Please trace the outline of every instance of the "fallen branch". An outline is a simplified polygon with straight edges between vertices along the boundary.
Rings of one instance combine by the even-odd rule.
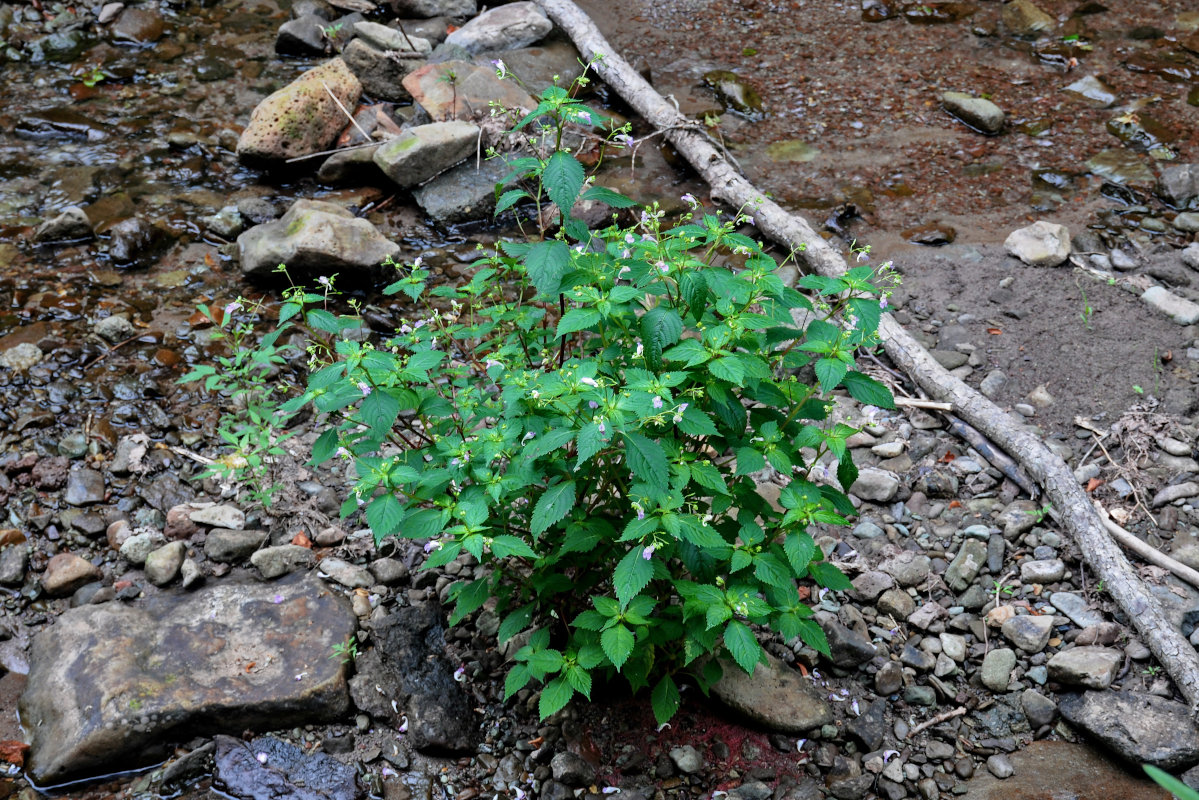
[[[946,417],[952,432],[970,444],[970,446],[1014,483],[1034,499],[1039,496],[1040,490],[1023,469],[1006,453],[992,446],[992,443],[974,428],[955,416],[947,413]]]
[[[950,403],[898,396],[894,398],[895,406],[917,408],[927,410],[933,410],[949,412],[953,411],[953,405]]]
[[[1146,590],[1117,544],[1110,538],[1098,514],[1066,465],[1034,435],[1014,428],[1003,411],[936,363],[925,349],[888,314],[883,314],[879,329],[888,356],[935,400],[952,403],[959,416],[1017,459],[1040,484],[1094,572],[1105,582],[1113,598],[1128,616],[1194,710],[1199,708],[1199,659],[1194,648],[1166,618],[1157,602]],[[712,197],[752,215],[757,228],[772,239],[792,249],[808,268],[826,276],[841,276],[846,270],[845,260],[803,220],[778,206],[733,169],[729,162],[645,81],[617,54],[588,16],[570,0],[535,0],[548,16],[570,36],[585,61],[599,60],[593,65],[598,75],[653,127],[670,130],[665,136],[710,185]]]
[[[921,723],[910,730],[906,738],[910,739],[919,733],[928,728],[954,718],[965,714],[969,710],[964,705],[939,714]]]
[[[1156,548],[1138,538],[1133,534],[1116,523],[1098,500],[1094,504],[1104,523],[1106,530],[1121,544],[1147,561],[1170,572],[1195,587],[1199,589],[1199,572],[1166,555]]]

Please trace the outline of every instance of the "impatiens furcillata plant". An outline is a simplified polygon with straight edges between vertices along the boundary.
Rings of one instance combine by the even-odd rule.
[[[684,673],[705,692],[721,675],[721,656],[749,673],[765,659],[755,626],[827,653],[827,642],[807,602],[810,585],[844,591],[851,583],[822,555],[809,530],[814,523],[841,525],[855,511],[845,493],[858,475],[845,441],[857,429],[830,421],[831,396],[839,387],[866,405],[894,407],[886,386],[855,369],[854,352],[875,346],[884,292],[871,283],[875,270],[860,265],[839,278],[805,276],[791,289],[776,274],[778,265],[753,238],[738,232],[748,217],[705,213],[696,200],[678,223],[594,183],[564,144],[564,131],[584,129],[616,148],[628,129],[613,130],[563,88],[552,87],[515,127],[548,148],[510,162],[513,172],[497,193],[500,210],[537,223],[537,233],[481,255],[465,285],[434,285],[421,261],[403,267],[385,293],[404,295],[417,310],[394,334],[374,343],[340,335],[362,323],[325,310],[325,296],[292,289],[282,307],[281,322],[303,320],[314,336],[312,367],[305,392],[284,404],[285,413],[311,405],[330,425],[315,442],[313,461],[351,461],[358,479],[342,514],[363,513],[377,539],[398,536],[423,541],[428,570],[468,555],[485,567],[451,586],[452,624],[487,607],[499,615],[499,642],[520,637],[504,687],[508,697],[529,685],[540,687],[539,712],[544,719],[579,695],[590,698],[595,679],[622,676],[635,691],[650,687],[653,712],[661,723],[677,712]],[[580,198],[624,210],[628,222],[593,232],[571,215]],[[756,490],[767,469],[783,477],[776,507]],[[547,228],[543,197],[557,210],[555,227]]]

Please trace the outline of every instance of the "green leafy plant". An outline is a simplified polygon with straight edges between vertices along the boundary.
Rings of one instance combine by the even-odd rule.
[[[81,79],[81,83],[88,88],[93,88],[106,80],[109,76],[98,67],[93,67],[85,73]]]
[[[1085,289],[1079,286],[1082,296],[1083,309],[1079,316],[1083,323],[1086,330],[1092,330],[1091,320],[1094,312],[1093,308],[1089,303]]]
[[[1159,785],[1174,795],[1179,800],[1199,800],[1199,793],[1175,777],[1157,767],[1145,764],[1143,769],[1149,777]]]
[[[355,634],[350,634],[347,638],[345,642],[333,645],[330,659],[337,659],[344,664],[352,663],[358,656],[357,642]]]
[[[1042,507],[1024,512],[1029,515],[1033,516],[1036,524],[1040,524],[1052,510],[1052,503],[1047,503]]]
[[[421,259],[404,267],[385,293],[405,298],[417,309],[393,335],[373,343],[342,335],[362,323],[322,308],[323,296],[293,287],[279,313],[282,324],[302,319],[314,335],[306,391],[281,406],[286,415],[311,405],[329,424],[314,444],[313,461],[351,461],[358,479],[342,515],[362,512],[378,540],[395,535],[424,541],[427,570],[468,555],[486,569],[450,586],[454,624],[489,604],[499,616],[499,642],[518,638],[504,695],[540,683],[539,715],[556,713],[576,695],[590,698],[595,679],[622,676],[634,691],[652,687],[651,704],[658,721],[666,722],[681,704],[677,677],[686,670],[704,691],[720,676],[722,654],[748,673],[766,659],[754,629],[762,626],[827,654],[829,647],[797,582],[843,591],[852,585],[817,547],[808,529],[814,523],[842,525],[855,510],[845,493],[859,474],[845,441],[857,428],[831,419],[833,391],[842,388],[862,403],[893,408],[887,387],[854,368],[856,350],[874,347],[886,289],[873,285],[876,269],[860,265],[839,278],[806,275],[798,283],[810,296],[782,284],[775,260],[739,229],[749,217],[703,213],[698,203],[673,226],[655,205],[630,223],[593,231],[571,215],[579,197],[629,209],[634,202],[593,182],[566,146],[568,129],[604,130],[606,122],[561,87],[550,87],[515,127],[552,146],[512,161],[507,182],[527,187],[498,190],[498,212],[534,204],[538,233],[481,255],[465,285],[433,285]],[[766,471],[784,477],[777,507],[756,490]],[[557,225],[547,225],[546,201],[556,210]],[[613,147],[627,134],[618,129],[606,134]]]
[[[1009,596],[1013,595],[1015,587],[1009,584],[1002,583],[1000,580],[993,580],[993,590],[996,596],[998,605],[998,599],[1000,595]]]
[[[200,304],[199,311],[213,323],[212,338],[228,342],[228,354],[217,357],[215,365],[199,365],[181,378],[178,383],[202,382],[204,389],[227,397],[232,410],[221,417],[217,435],[231,448],[231,452],[212,463],[199,478],[216,477],[223,481],[243,483],[248,487],[248,499],[268,506],[280,485],[272,479],[272,461],[285,453],[280,444],[292,435],[285,430],[293,414],[280,410],[279,401],[285,389],[272,375],[296,349],[279,343],[279,339],[288,328],[286,322],[264,336],[252,348],[249,343],[256,338],[254,322],[261,314],[261,303],[239,298],[217,311]]]

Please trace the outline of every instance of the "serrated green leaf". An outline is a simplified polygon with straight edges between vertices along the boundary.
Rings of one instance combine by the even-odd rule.
[[[676,424],[677,428],[684,433],[691,436],[713,436],[718,434],[717,429],[708,414],[690,405],[681,416],[680,420]]]
[[[637,433],[625,432],[623,436],[625,443],[625,453],[628,466],[634,476],[655,489],[664,492],[668,490],[669,469],[665,452],[659,443]]]
[[[538,707],[539,718],[543,720],[565,707],[573,695],[575,690],[563,677],[559,676],[546,684],[542,690]]]
[[[322,463],[335,455],[339,446],[338,431],[337,427],[332,427],[325,430],[317,439],[314,443],[312,449],[312,459],[310,463],[315,465]]]
[[[708,369],[715,377],[737,386],[741,386],[745,378],[744,368],[740,360],[731,356],[724,356],[708,363]]]
[[[492,554],[498,558],[517,557],[532,559],[537,557],[535,551],[524,541],[518,537],[510,535],[501,535],[493,538],[490,547]]]
[[[500,644],[507,642],[514,636],[527,628],[531,621],[535,608],[535,604],[530,603],[509,613],[500,624],[497,633],[497,639]]]
[[[449,598],[455,602],[455,608],[449,619],[449,625],[455,625],[462,621],[465,617],[482,606],[490,596],[490,585],[488,580],[476,580],[469,583],[460,581],[451,586]]]
[[[571,624],[575,627],[587,630],[598,631],[602,630],[607,622],[608,618],[596,611],[591,609],[587,609],[577,615]]]
[[[830,650],[826,635],[822,629],[815,621],[808,619],[799,620],[799,635],[804,643],[826,656],[830,656]]]
[[[724,644],[738,665],[751,676],[762,657],[762,649],[751,629],[743,623],[737,620],[730,620],[724,630]]]
[[[842,383],[853,398],[864,404],[871,405],[886,409],[895,409],[893,393],[882,383],[860,372],[848,371],[842,379]]]
[[[530,279],[541,294],[547,296],[554,296],[558,294],[562,278],[568,269],[570,262],[570,251],[567,243],[559,240],[548,240],[533,244],[525,255],[525,264]]]
[[[722,624],[732,616],[732,611],[723,602],[723,597],[719,605],[710,605],[705,613],[706,628],[710,629]]]
[[[718,468],[709,463],[693,462],[690,467],[692,479],[702,487],[711,491],[721,493],[727,493],[728,489],[721,472]]]
[[[593,186],[583,194],[583,199],[586,200],[600,202],[614,208],[630,208],[639,206],[636,202],[618,192],[602,186]]]
[[[654,570],[652,560],[643,557],[643,547],[634,547],[623,557],[616,567],[613,574],[613,584],[616,596],[622,605],[626,605],[631,599],[642,591],[652,578]]]
[[[589,328],[599,322],[601,316],[599,312],[592,308],[576,308],[568,311],[562,316],[557,327],[556,335],[560,337]]]
[[[849,491],[858,478],[859,472],[852,459],[851,451],[847,450],[842,454],[838,462],[837,475],[838,481],[845,492]]]
[[[504,700],[507,701],[528,683],[531,678],[531,674],[528,669],[524,664],[516,663],[509,671],[505,679],[505,683]]]
[[[736,452],[737,468],[736,466],[735,476],[747,475],[763,469],[766,465],[765,457],[759,452],[751,447],[741,447]]]
[[[789,563],[797,578],[805,575],[815,551],[815,544],[813,538],[805,532],[794,532],[788,534],[784,540],[783,548]]]
[[[377,537],[384,536],[389,536],[399,531],[401,522],[404,517],[404,509],[399,500],[393,494],[385,494],[373,499],[366,507],[366,516],[368,525]]]
[[[620,623],[601,632],[600,643],[604,653],[619,672],[624,665],[633,651],[635,639],[631,630]]]
[[[504,191],[497,201],[496,208],[493,215],[497,216],[512,207],[523,199],[530,197],[526,191],[518,189]]]
[[[539,536],[550,527],[564,518],[573,508],[576,502],[575,485],[574,481],[565,481],[547,489],[538,500],[534,508],[530,524],[530,529],[534,536]]]
[[[542,183],[551,201],[558,206],[563,218],[569,218],[574,204],[584,184],[586,177],[583,166],[570,154],[560,150],[552,154],[546,164],[541,177]]]
[[[655,687],[651,695],[651,706],[656,720],[659,725],[666,724],[675,714],[681,705],[681,696],[677,686],[670,675],[665,675]]]
[[[816,362],[814,368],[822,390],[826,394],[833,390],[847,373],[848,365],[839,359],[823,358]]]
[[[575,430],[567,428],[556,428],[545,432],[539,436],[535,437],[526,444],[523,451],[524,458],[529,461],[539,458],[565,445],[575,438]]]
[[[831,590],[842,591],[848,591],[853,588],[853,584],[841,570],[834,565],[826,562],[815,562],[809,565],[809,571],[814,580],[820,585]]]
[[[591,676],[588,671],[577,664],[572,664],[565,667],[562,674],[574,690],[590,700],[590,695],[592,684]]]
[[[575,473],[590,459],[607,445],[609,440],[605,432],[601,432],[599,423],[592,422],[579,429],[576,442],[576,449],[577,459],[574,469]]]
[[[785,586],[791,583],[794,579],[786,565],[771,553],[765,552],[756,555],[753,560],[755,577],[766,584],[774,586]]]

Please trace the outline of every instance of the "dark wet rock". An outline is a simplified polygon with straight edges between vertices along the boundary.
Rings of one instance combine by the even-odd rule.
[[[562,752],[554,756],[550,765],[554,779],[569,787],[582,787],[590,785],[596,778],[596,769],[580,755],[570,752]]]
[[[348,708],[343,665],[327,655],[353,632],[357,623],[346,604],[315,578],[307,577],[266,585],[225,583],[181,598],[166,594],[146,598],[133,605],[112,603],[69,610],[33,640],[28,685],[19,706],[32,734],[31,775],[39,782],[51,784],[155,759],[176,735],[185,738],[206,733],[280,727],[339,718]]]
[[[333,184],[369,182],[380,174],[374,159],[374,155],[380,145],[344,150],[333,154],[324,161],[318,171],[317,177],[322,183]]]
[[[833,721],[832,711],[824,698],[811,682],[769,654],[767,665],[759,663],[750,677],[734,663],[722,663],[722,677],[712,688],[712,693],[726,706],[758,724],[771,730],[789,733],[800,733]]]
[[[537,105],[531,96],[512,81],[501,80],[492,66],[484,67],[460,60],[451,60],[438,63],[430,63],[414,71],[403,79],[403,86],[434,122],[454,119],[464,119],[486,114],[492,101],[508,109],[523,109],[530,112]]]
[[[257,226],[239,236],[237,241],[243,273],[251,277],[265,278],[271,275],[279,264],[287,264],[292,275],[347,273],[368,273],[376,269],[385,259],[399,255],[399,247],[383,237],[369,221],[358,218],[340,206],[327,202],[301,199],[295,202],[285,215],[277,221]]]
[[[952,226],[941,223],[929,223],[904,230],[901,235],[906,239],[914,243],[930,246],[939,246],[952,243],[956,237],[956,229]]]
[[[0,585],[17,586],[24,582],[29,563],[29,548],[23,544],[13,544],[0,548]]]
[[[94,235],[89,219],[86,214],[80,207],[71,206],[66,208],[58,215],[44,222],[34,230],[34,241],[45,242],[86,239]]]
[[[131,264],[153,255],[153,251],[163,236],[162,232],[141,218],[133,217],[121,221],[109,228],[107,232],[110,237],[108,252],[113,261],[119,264]]]
[[[398,54],[385,51],[373,46],[362,39],[355,39],[346,47],[341,56],[346,65],[361,83],[364,92],[370,96],[382,100],[396,102],[408,101],[413,97],[403,82],[406,77],[425,64],[424,58],[413,54]]]
[[[156,586],[165,586],[178,577],[187,551],[186,543],[180,541],[173,541],[149,553],[144,564],[146,579]]]
[[[248,557],[266,542],[269,533],[259,530],[235,530],[213,529],[207,536],[204,547],[206,557],[213,561],[227,563],[239,563]]]
[[[1094,646],[1081,646],[1056,653],[1047,663],[1050,678],[1064,684],[1095,689],[1105,689],[1110,686],[1123,660],[1123,654],[1118,650]]]
[[[87,468],[80,468],[71,471],[68,477],[64,500],[71,505],[80,506],[98,503],[103,501],[105,496],[105,484],[103,476],[99,471]]]
[[[1067,694],[1060,698],[1061,713],[1066,720],[1098,740],[1114,752],[1136,765],[1147,763],[1167,770],[1184,769],[1199,762],[1199,730],[1186,705],[1150,694],[1125,691],[1090,691],[1080,694]]]
[[[1135,114],[1127,113],[1119,115],[1108,120],[1105,126],[1107,131],[1124,143],[1129,149],[1140,152],[1153,151],[1177,139],[1178,133],[1143,111]]]
[[[14,131],[19,136],[32,139],[84,139],[90,141],[104,141],[112,132],[111,126],[99,122],[74,109],[68,108],[54,108],[45,110],[24,114],[16,124]],[[96,220],[92,220],[94,228]]]
[[[885,712],[888,704],[886,700],[880,699],[874,701],[865,709],[861,715],[849,722],[847,729],[850,735],[862,744],[865,752],[877,751],[882,745],[887,728],[885,717]]]
[[[223,59],[211,57],[203,57],[196,60],[193,65],[193,73],[196,80],[202,83],[208,83],[226,80],[232,77],[235,73],[233,67]]]
[[[833,615],[827,612],[817,612],[816,620],[824,631],[829,644],[832,664],[842,669],[854,669],[877,655],[877,651],[869,638],[844,625]]]
[[[1029,0],[1014,0],[1003,6],[1001,17],[1004,25],[1010,33],[1017,36],[1028,37],[1034,37],[1050,30],[1056,26],[1056,20]]]
[[[208,742],[183,755],[170,763],[162,770],[162,782],[164,787],[171,787],[189,782],[208,771],[215,748],[214,742]]]
[[[145,7],[127,7],[120,15],[110,29],[110,33],[114,41],[137,44],[150,44],[161,38],[164,32],[164,22],[162,16],[156,9]]]
[[[734,72],[726,70],[714,70],[703,74],[704,83],[714,91],[720,101],[727,109],[750,115],[760,114],[764,109],[761,95],[744,78]]]
[[[325,753],[307,753],[300,747],[269,736],[259,737],[249,742],[222,735],[215,737],[214,785],[227,795],[245,800],[355,800],[363,794],[358,785],[354,768]]]
[[[43,588],[49,596],[66,596],[72,594],[83,585],[100,579],[102,574],[99,568],[77,555],[64,552],[54,556],[47,564],[41,580]]]
[[[290,84],[267,97],[254,109],[249,123],[239,138],[237,149],[238,157],[248,163],[271,163],[328,149],[345,125],[344,116],[330,92],[348,109],[356,106],[363,86],[339,57],[304,73]]]
[[[31,476],[37,488],[45,490],[55,490],[63,487],[68,482],[70,464],[68,459],[62,455],[57,457],[40,458],[31,471]],[[77,488],[82,492],[81,496],[90,496],[94,488],[92,483],[94,479],[89,476],[83,480],[83,484]]]
[[[583,71],[578,52],[570,41],[552,38],[534,47],[520,48],[493,55],[497,58],[502,58],[507,71],[525,87],[543,87],[553,85],[554,77],[558,77],[559,85],[569,86]],[[486,62],[493,54],[482,54],[478,60]]]
[[[194,490],[182,482],[174,475],[168,472],[158,475],[148,484],[139,484],[137,492],[151,507],[165,514],[170,508],[190,502],[195,496]]]
[[[501,51],[529,46],[546,36],[552,29],[553,25],[539,6],[527,0],[522,0],[493,8],[478,15],[457,30],[450,33],[444,41],[448,44],[460,47],[472,54],[488,51]]]
[[[965,93],[949,91],[942,94],[941,99],[947,112],[974,130],[989,135],[998,134],[1003,128],[1005,117],[1004,111],[988,99],[974,97]]]
[[[439,224],[451,224],[459,222],[489,218],[495,207],[495,185],[508,175],[511,170],[505,157],[483,161],[477,168],[474,161],[469,161],[441,174],[412,193],[416,201],[429,217]]]
[[[1067,86],[1063,90],[1087,101],[1096,107],[1105,108],[1112,106],[1118,101],[1118,94],[1101,79],[1091,74],[1075,81]]]
[[[1057,706],[1054,702],[1034,689],[1026,689],[1021,696],[1021,706],[1028,720],[1031,727],[1035,730],[1045,725],[1051,724],[1057,716],[1058,711]]]
[[[1047,798],[1051,796],[1078,798],[1101,798],[1105,800],[1169,800],[1169,794],[1160,789],[1139,771],[1131,771],[1112,762],[1094,748],[1062,741],[1035,741],[1007,757],[1015,771],[1011,777],[1000,779],[987,772],[979,772],[966,787],[965,800],[1012,800],[1016,798]]]
[[[311,549],[291,544],[286,544],[258,550],[251,555],[251,562],[260,572],[263,578],[270,580],[288,574],[297,570],[313,566],[316,562],[315,556]]]
[[[130,338],[134,334],[135,330],[127,315],[121,314],[115,314],[97,321],[92,330],[99,336],[109,342],[114,344]]]
[[[1157,189],[1160,196],[1172,205],[1178,208],[1186,208],[1194,205],[1194,201],[1199,197],[1199,164],[1188,163],[1166,165],[1162,170],[1158,180]]]
[[[1067,260],[1071,250],[1070,235],[1068,229],[1062,225],[1045,221],[1038,221],[1030,225],[1012,232],[1004,242],[1005,250],[1025,263],[1034,266],[1056,266]]]
[[[477,5],[476,0],[391,0],[391,5],[397,14],[402,17],[432,18],[437,17],[473,17],[477,12]]]
[[[299,56],[324,54],[329,44],[325,34],[325,28],[330,25],[327,20],[313,14],[305,14],[287,21],[281,25],[277,33],[275,44],[275,52],[281,55],[294,55]]]
[[[231,205],[223,208],[215,214],[205,217],[200,220],[209,232],[225,240],[232,240],[245,229],[246,222],[236,207]]]
[[[397,185],[407,188],[420,184],[475,153],[480,133],[478,126],[467,122],[455,120],[450,122],[432,123],[407,129],[398,136],[380,146],[374,156],[375,163]]]
[[[1101,151],[1087,160],[1085,164],[1092,173],[1115,183],[1137,186],[1151,186],[1156,182],[1156,177],[1143,156],[1123,148],[1115,148]]]
[[[431,605],[423,604],[398,609],[383,619],[374,623],[374,646],[355,660],[356,674],[350,683],[353,699],[359,709],[392,725],[399,725],[406,706],[413,745],[420,751],[435,754],[473,753],[477,733],[470,699],[453,677],[454,668],[444,656],[444,628],[439,609]]]

